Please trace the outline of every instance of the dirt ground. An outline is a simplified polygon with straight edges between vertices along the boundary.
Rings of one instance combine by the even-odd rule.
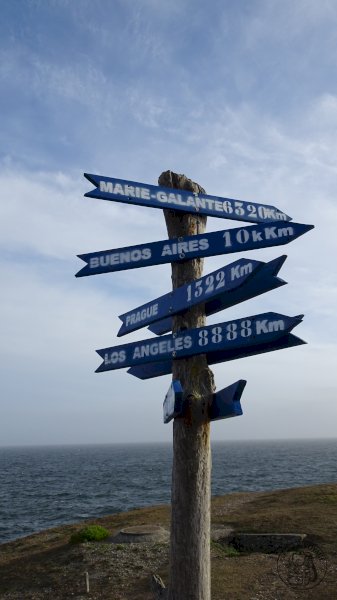
[[[211,541],[212,569],[212,600],[335,600],[337,596],[337,484],[328,484],[262,493],[238,493],[212,498],[212,529],[224,527],[233,528],[235,532],[258,533],[307,533],[306,546],[299,554],[292,551],[285,553],[237,552],[221,542]],[[77,545],[68,544],[71,534],[84,526],[83,522],[75,525],[59,527],[8,543],[0,545],[0,600],[67,600],[71,598],[87,600],[153,600],[154,596],[151,586],[151,574],[158,573],[166,584],[168,580],[169,548],[167,542],[128,543],[94,542]],[[107,528],[113,537],[123,528],[136,525],[160,525],[169,529],[169,506],[157,506],[109,516],[90,522],[100,524]],[[89,576],[90,592],[86,591],[86,572]]]

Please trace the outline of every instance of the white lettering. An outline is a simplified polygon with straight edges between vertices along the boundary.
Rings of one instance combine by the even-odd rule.
[[[191,336],[185,336],[184,339],[184,349],[190,349],[192,346],[192,340]]]
[[[266,240],[273,239],[277,239],[278,237],[276,233],[276,227],[274,226],[272,227],[266,227],[264,231]]]
[[[196,197],[195,200],[195,205],[197,208],[201,208],[205,209],[206,207],[206,200],[203,198]]]
[[[143,260],[147,260],[151,258],[151,249],[149,248],[146,248],[142,249],[142,258]]]
[[[120,195],[124,195],[124,191],[122,185],[120,183],[116,183],[114,187],[114,193]]]
[[[262,232],[259,232],[255,230],[253,230],[252,233],[252,238],[253,242],[262,241],[263,241],[262,234]]]
[[[269,332],[279,331],[283,331],[285,329],[284,322],[283,320],[279,320],[277,321],[273,321],[269,322],[268,327]]]
[[[267,319],[262,320],[264,321],[256,321],[256,334],[259,335],[262,333],[267,333],[269,332],[267,324],[268,323]]]
[[[90,257],[89,266],[91,268],[97,268],[99,265],[99,258],[97,257],[92,257],[91,259]]]
[[[237,266],[231,268],[231,280],[233,281],[240,278],[252,273],[253,269],[253,267],[252,263],[248,263],[244,265],[235,265]]]
[[[134,187],[132,186],[125,185],[125,195],[129,196],[130,197],[135,197]]]
[[[207,239],[208,238],[204,238],[199,240],[199,249],[202,250],[207,250],[209,247],[209,243]]]
[[[262,333],[270,333],[279,331],[283,331],[285,329],[285,325],[283,320],[273,321],[269,321],[265,319],[261,321],[256,321],[256,334],[259,335]]]
[[[167,202],[167,194],[164,192],[159,191],[156,196],[159,201],[163,202]]]
[[[293,227],[283,227],[285,228],[280,228],[278,229],[278,233],[279,237],[286,237],[290,236],[294,234],[294,230]]]
[[[247,243],[249,239],[249,233],[247,230],[243,229],[242,229],[238,231],[236,235],[236,240],[241,244]]]
[[[113,193],[113,187],[112,182],[110,182],[100,181],[100,191],[102,192],[109,193]]]
[[[166,244],[167,245],[164,245],[161,255],[161,256],[172,255],[172,251],[170,245]]]

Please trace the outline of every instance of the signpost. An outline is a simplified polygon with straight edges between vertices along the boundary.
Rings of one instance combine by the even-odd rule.
[[[123,323],[117,335],[120,336],[148,325],[151,332],[158,334],[166,333],[172,329],[172,316],[183,312],[195,305],[205,303],[205,314],[208,316],[248,299],[286,284],[283,280],[276,276],[286,259],[285,254],[277,259],[273,260],[268,263],[246,259],[240,259],[209,274],[199,279],[119,316]]]
[[[273,206],[209,195],[159,186],[85,173],[84,175],[96,188],[84,196],[100,199],[161,209],[169,209],[191,213],[198,213],[210,216],[249,222],[291,221],[290,217]]]
[[[302,321],[303,315],[291,316],[269,312],[207,326],[205,317],[286,284],[277,275],[287,256],[282,256],[267,263],[246,258],[242,258],[203,277],[203,258],[287,244],[312,229],[312,225],[289,222],[291,218],[273,206],[208,195],[201,187],[184,176],[167,171],[160,176],[157,186],[90,174],[84,176],[96,187],[85,196],[123,203],[163,209],[168,232],[169,239],[78,255],[86,264],[75,276],[80,277],[162,264],[171,263],[173,291],[119,316],[122,321],[118,337],[147,325],[153,333],[166,335],[97,350],[103,361],[96,373],[129,367],[127,372],[142,380],[172,373],[172,382],[164,402],[164,423],[174,419],[173,430],[172,506],[170,580],[167,600],[210,600],[210,421],[242,415],[240,400],[246,381],[240,380],[215,394],[214,378],[209,365],[301,345],[305,342],[290,332]],[[205,234],[206,215],[240,221],[247,221],[255,224]]]
[[[93,275],[161,264],[179,262],[196,258],[227,254],[287,244],[312,229],[313,225],[294,223],[284,223],[274,222],[270,224],[260,224],[236,228],[198,235],[186,236],[144,244],[125,247],[78,255],[86,264],[75,276],[79,277]]]

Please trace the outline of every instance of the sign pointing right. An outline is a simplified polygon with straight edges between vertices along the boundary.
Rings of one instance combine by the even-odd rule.
[[[286,244],[312,229],[315,226],[306,224],[273,222],[268,224],[260,224],[208,233],[170,239],[138,245],[78,255],[86,264],[76,275],[76,277],[86,276],[168,263],[184,261],[194,258],[220,255]]]
[[[240,319],[208,326],[186,330],[169,335],[96,350],[103,362],[95,372],[101,372],[154,362],[166,361],[170,359],[187,357],[210,352],[233,351],[270,342],[289,332],[302,321],[303,315],[299,315],[292,317],[272,312],[268,312]]]
[[[149,330],[156,334],[162,334],[168,332],[172,329],[172,315],[179,314],[196,305],[205,303],[205,312],[207,316],[261,294],[286,284],[286,282],[276,276],[287,257],[284,255],[267,263],[250,259],[242,258],[197,280],[178,288],[173,291],[151,301],[124,314],[119,317],[123,323],[117,335],[121,336],[149,325]]]
[[[277,350],[284,349],[306,344],[305,341],[291,333],[286,333],[278,338],[255,345],[244,347],[238,347],[234,349],[206,351],[207,364],[211,365],[232,360],[269,352]],[[170,374],[172,371],[172,360],[160,362],[155,362],[134,366],[128,369],[128,373],[142,380]]]

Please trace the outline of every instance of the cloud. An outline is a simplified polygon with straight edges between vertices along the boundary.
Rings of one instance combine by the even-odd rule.
[[[211,194],[276,205],[298,221],[316,224],[315,229],[289,246],[248,253],[253,258],[267,261],[285,252],[289,256],[280,275],[290,283],[283,288],[230,309],[214,319],[214,323],[272,310],[287,314],[307,313],[297,333],[309,342],[308,346],[216,366],[218,388],[244,376],[248,378],[247,420],[237,420],[234,436],[252,437],[264,435],[263,411],[267,411],[271,435],[279,430],[286,437],[290,414],[298,422],[306,404],[315,416],[320,385],[324,386],[331,423],[334,413],[335,310],[337,285],[335,271],[337,211],[335,199],[337,94],[334,79],[336,2],[254,2],[248,6],[212,4],[206,10],[200,1],[192,8],[191,2],[115,2],[80,2],[31,3],[15,19],[8,14],[0,46],[0,72],[4,93],[1,101],[4,152],[0,165],[0,242],[3,291],[0,300],[3,328],[2,370],[7,411],[14,410],[8,422],[15,439],[15,407],[23,404],[22,396],[27,389],[36,414],[47,395],[52,400],[42,412],[50,430],[49,409],[61,428],[65,414],[75,423],[81,407],[98,433],[100,429],[95,410],[113,425],[112,434],[117,440],[129,435],[137,439],[170,437],[170,428],[159,429],[161,406],[170,378],[141,383],[124,372],[94,375],[98,361],[93,349],[117,343],[118,315],[168,291],[171,285],[169,265],[75,280],[74,274],[84,264],[75,255],[167,238],[162,212],[82,197],[92,187],[83,177],[81,170],[154,184],[160,172],[169,168],[195,179]],[[242,256],[234,255],[206,259],[205,273]],[[241,224],[209,218],[208,232]],[[302,431],[313,431],[317,419],[308,417]],[[279,429],[274,408],[287,415]],[[145,338],[150,334],[141,330],[128,340]],[[86,440],[85,419],[78,439]],[[323,436],[330,428],[322,421],[319,429]],[[139,420],[147,421],[140,432]],[[222,438],[223,426],[215,429]],[[108,442],[110,424],[105,431]]]

